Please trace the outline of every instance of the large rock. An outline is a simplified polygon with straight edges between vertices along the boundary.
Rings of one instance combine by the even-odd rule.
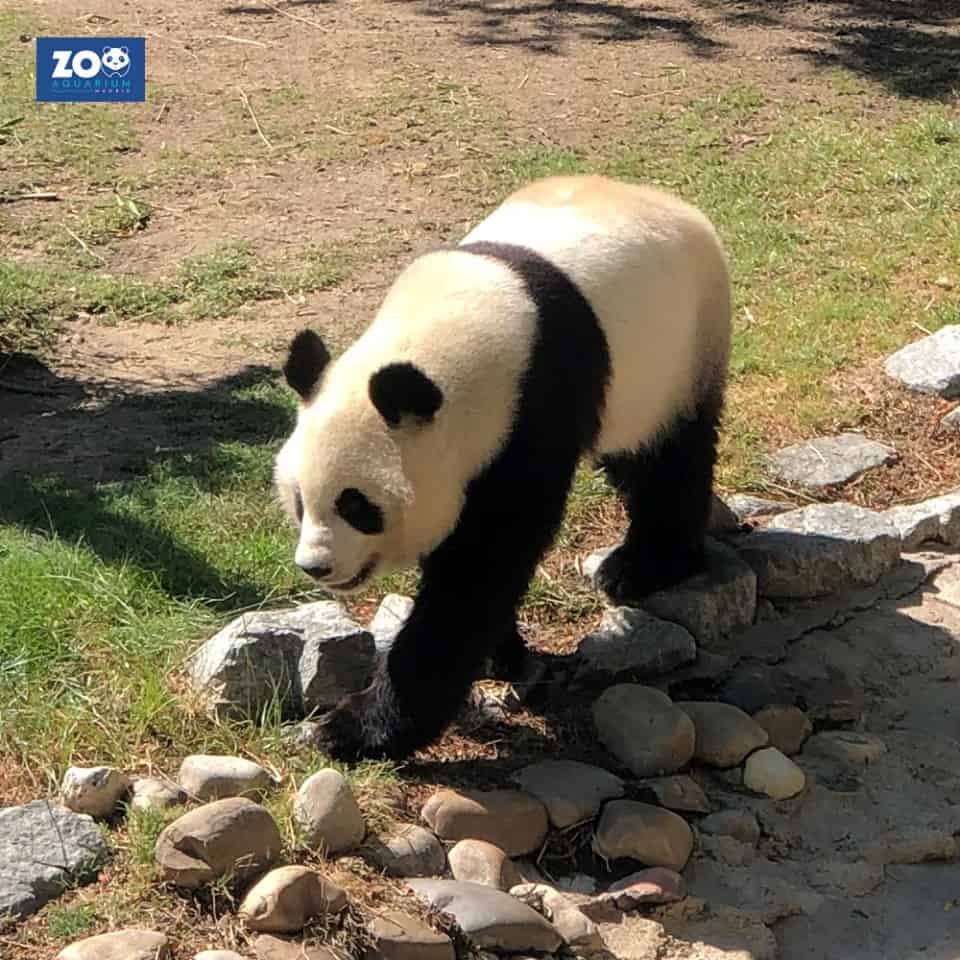
[[[455,949],[449,937],[432,929],[420,920],[400,912],[392,910],[376,915],[368,927],[376,946],[364,955],[365,960],[455,960]]]
[[[731,548],[709,539],[706,544],[706,567],[702,572],[666,590],[655,593],[644,599],[643,608],[655,616],[682,626],[702,645],[709,648],[719,640],[753,623],[756,611],[757,585],[756,573]]]
[[[337,602],[322,601],[287,610],[243,614],[205,643],[186,664],[190,680],[209,697],[212,708],[220,715],[256,716],[278,697],[285,715],[297,716],[334,706],[344,695],[362,689],[373,669],[375,657],[374,637],[351,620]]]
[[[97,767],[71,767],[66,771],[61,787],[61,794],[64,805],[76,813],[87,814],[96,818],[105,818],[110,816],[116,809],[131,787],[129,779],[123,772],[108,766]]]
[[[598,812],[604,801],[624,796],[624,784],[620,778],[601,768],[575,761],[563,760],[546,760],[523,768],[512,776],[521,789],[539,799],[545,805],[552,826],[562,829],[591,818]]]
[[[36,800],[25,805],[0,809],[0,917],[7,915],[17,918],[34,913],[46,903],[62,895],[70,885],[92,879],[98,866],[107,856],[107,847],[91,817],[77,814],[59,805],[43,800]]]
[[[763,597],[808,598],[832,593],[846,586],[872,583],[898,562],[900,555],[900,535],[895,526],[881,514],[846,503],[812,505],[775,517],[767,527],[754,531],[740,542],[740,555],[756,572],[759,592]]]
[[[348,903],[345,892],[315,871],[303,866],[286,866],[273,869],[254,884],[242,901],[238,913],[249,929],[262,932],[296,932],[302,930],[309,922],[340,913]]]
[[[440,912],[452,915],[459,926],[476,947],[512,953],[528,951],[552,953],[562,945],[562,938],[556,929],[536,911],[508,894],[482,885],[441,879],[418,879],[407,882],[411,889],[423,900]]]
[[[605,806],[596,830],[593,842],[595,852],[606,859],[632,858],[647,866],[657,866],[682,871],[693,849],[693,834],[685,820],[678,815],[660,807],[629,800],[615,800]]]
[[[520,883],[522,878],[518,869],[500,848],[485,841],[473,839],[465,839],[457,842],[449,851],[448,856],[451,872],[455,880],[478,883],[505,891]]]
[[[882,514],[892,522],[902,537],[903,549],[912,550],[925,541],[936,541],[953,546],[960,546],[960,489],[913,505],[893,507]]]
[[[433,832],[418,825],[407,824],[385,839],[368,840],[363,851],[364,855],[383,870],[386,875],[394,877],[428,877],[442,874],[446,863],[446,855],[443,847]]]
[[[787,483],[814,489],[849,482],[871,469],[895,462],[898,458],[897,452],[891,447],[868,439],[857,433],[844,433],[837,436],[820,438],[783,448],[769,458],[770,471],[777,477]]]
[[[374,638],[377,654],[384,654],[388,652],[414,607],[414,599],[398,594],[387,594],[382,601],[369,625],[369,630]]]
[[[934,394],[947,398],[960,396],[960,324],[944,327],[935,333],[906,346],[887,359],[885,369],[888,375],[897,379],[910,389],[921,393]]]
[[[638,609],[627,607],[618,607],[606,610],[598,630],[584,637],[576,650],[581,674],[597,673],[613,675],[629,673],[639,678],[655,677],[692,662],[696,657],[697,650],[695,641],[687,630],[675,623],[658,618]]]
[[[278,860],[282,847],[282,840],[275,821],[266,809],[250,800],[242,798],[230,798],[213,802],[190,811],[171,823],[161,832],[156,845],[156,859],[165,880],[185,889],[195,889],[229,873],[239,879],[258,873]]]
[[[294,818],[304,835],[304,841],[312,847],[321,848],[328,856],[353,849],[362,841],[365,833],[365,821],[349,784],[338,771],[329,768],[320,771],[307,778],[299,789],[294,802]]]
[[[736,766],[752,751],[766,745],[769,739],[766,731],[741,710],[729,704],[717,702],[678,702],[674,705],[688,714],[696,727],[694,758],[709,765],[722,768]]]
[[[171,954],[166,936],[157,932],[133,928],[106,933],[75,942],[64,949],[57,956],[57,960],[169,960]]]
[[[179,785],[197,800],[207,801],[239,796],[254,799],[259,798],[265,790],[274,785],[273,779],[267,771],[257,763],[242,757],[218,755],[190,755],[183,760],[179,769],[178,777]]]
[[[599,739],[610,752],[638,777],[652,777],[675,772],[689,762],[694,752],[695,728],[690,718],[675,706],[665,694],[652,688],[634,684],[620,684],[607,689],[594,704],[593,713]]]
[[[539,849],[547,832],[548,820],[545,806],[532,795],[519,790],[465,791],[441,790],[428,799],[422,810],[422,816],[438,836],[445,840],[480,839],[499,847],[510,857],[521,856]]]

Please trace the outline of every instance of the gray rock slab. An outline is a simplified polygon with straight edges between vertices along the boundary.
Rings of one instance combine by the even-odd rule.
[[[768,464],[771,473],[783,482],[814,489],[849,482],[867,471],[896,461],[899,455],[892,447],[868,439],[857,433],[844,433],[837,436],[816,438],[810,441],[786,447],[769,457]]]
[[[584,637],[577,650],[578,674],[600,673],[612,676],[629,672],[638,679],[658,676],[692,662],[696,657],[696,643],[687,629],[675,623],[660,619],[644,611],[630,607],[615,607],[607,610],[597,631]]]
[[[557,930],[543,917],[531,908],[508,894],[480,884],[440,879],[418,879],[408,881],[408,885],[418,897],[438,911],[452,915],[462,930],[477,947],[513,953],[528,951],[539,951],[551,953],[561,946],[562,938]]]
[[[341,697],[362,688],[374,666],[375,652],[374,637],[351,620],[340,605],[328,600],[285,610],[242,614],[203,645],[187,663],[187,673],[194,685],[206,693],[219,715],[254,716],[278,696],[286,716],[296,716],[333,706]]]
[[[414,606],[414,599],[398,594],[388,594],[382,601],[369,625],[369,630],[373,635],[376,649],[378,654],[383,654],[387,652],[409,616]]]
[[[545,805],[552,826],[561,829],[593,817],[599,810],[604,801],[622,797],[624,792],[624,783],[619,777],[601,768],[575,761],[561,760],[546,760],[523,768],[511,777],[521,789],[538,798]]]
[[[944,327],[935,333],[905,347],[888,358],[884,365],[886,373],[914,391],[949,398],[960,396],[960,325],[951,325]]]
[[[753,623],[756,609],[757,591],[757,577],[751,567],[741,559],[734,549],[709,539],[706,544],[706,567],[704,571],[667,590],[653,594],[644,600],[643,607],[650,614],[682,626],[702,645],[709,648],[722,638]]]
[[[960,546],[960,489],[913,505],[893,507],[883,514],[899,530],[903,543],[903,549],[912,550],[925,541],[936,541],[953,546]]]
[[[107,847],[91,817],[74,813],[62,806],[43,800],[37,800],[21,806],[10,807],[0,810],[0,916],[24,917],[37,911],[46,903],[60,896],[71,885],[92,879],[98,866],[107,856]]]
[[[763,516],[772,516],[789,511],[795,508],[795,504],[742,494],[737,494],[727,498],[727,504],[741,522]]]
[[[743,539],[739,545],[740,555],[757,573],[758,595],[777,598],[804,598],[826,595],[848,586],[872,584],[897,563],[900,557],[901,541],[898,529],[883,514],[845,503],[812,505],[775,517],[766,528],[756,530]]]

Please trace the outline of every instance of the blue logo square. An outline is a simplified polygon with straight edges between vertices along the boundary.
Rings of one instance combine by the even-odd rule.
[[[145,37],[36,37],[36,100],[47,102],[143,102],[145,98]]]

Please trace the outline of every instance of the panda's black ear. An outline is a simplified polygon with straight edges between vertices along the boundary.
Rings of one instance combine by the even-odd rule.
[[[409,362],[399,362],[384,366],[371,376],[369,384],[369,395],[372,402],[388,425],[396,428],[405,416],[412,416],[424,422],[431,420],[443,402],[443,392],[426,374]]]
[[[296,335],[290,344],[288,356],[283,368],[284,375],[288,384],[301,398],[306,399],[314,389],[319,379],[330,360],[330,354],[319,336],[311,330],[305,329]]]

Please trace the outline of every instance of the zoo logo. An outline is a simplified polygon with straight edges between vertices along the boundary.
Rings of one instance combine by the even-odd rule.
[[[98,38],[37,37],[36,42],[36,97],[37,101],[90,102],[145,101],[145,37]]]

